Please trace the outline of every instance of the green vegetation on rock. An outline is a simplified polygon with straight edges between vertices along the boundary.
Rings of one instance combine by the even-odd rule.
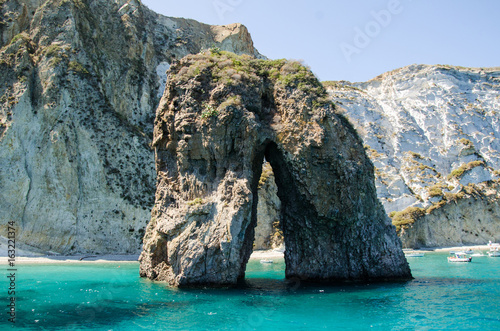
[[[263,166],[261,176],[259,180],[258,188],[262,188],[265,184],[269,178],[269,177],[273,175],[273,171],[272,168],[269,163],[265,163]]]
[[[482,161],[472,161],[466,164],[462,164],[458,169],[451,170],[453,171],[448,175],[447,180],[455,179],[453,178],[458,179],[462,177],[466,172],[471,170],[479,166],[485,166],[485,162],[481,160]]]
[[[68,65],[68,69],[78,74],[83,75],[87,75],[91,74],[89,72],[83,65],[76,61],[70,61]]]
[[[232,96],[228,98],[219,105],[218,110],[222,110],[227,109],[231,107],[238,107],[242,105],[242,101],[240,96]]]
[[[201,198],[197,198],[195,199],[186,203],[190,206],[200,205],[204,203],[204,202]]]
[[[202,118],[216,117],[218,114],[219,113],[217,109],[216,109],[211,105],[207,103],[204,103],[203,106],[204,110],[202,113]]]
[[[29,40],[29,37],[27,33],[23,32],[18,34],[11,40],[10,44],[13,44],[20,40],[26,41]]]
[[[52,45],[48,46],[44,49],[44,53],[46,57],[50,57],[59,56],[62,51],[62,47],[56,44],[50,44]]]
[[[436,197],[443,196],[443,188],[445,188],[446,187],[441,184],[436,184],[428,188],[430,198],[431,197]]]
[[[401,226],[414,223],[416,219],[426,214],[426,210],[423,208],[410,206],[402,211],[396,212],[392,212],[388,215],[392,218],[392,222],[396,227],[399,232]]]
[[[468,147],[474,147],[473,143],[468,139],[464,138],[461,138],[459,141],[459,142]]]
[[[327,88],[335,89],[340,90],[338,89],[351,90],[360,92],[364,92],[362,90],[354,86],[352,86],[350,82],[341,80],[343,81],[325,81],[321,82],[324,87]]]
[[[407,152],[415,159],[423,159],[422,155],[418,153],[411,151]]]
[[[275,60],[263,60],[247,55],[239,55],[214,48],[198,54],[189,56],[190,65],[182,68],[179,71],[173,78],[177,81],[186,81],[192,78],[201,77],[205,73],[209,73],[213,81],[222,83],[226,85],[233,86],[252,87],[259,88],[260,81],[260,77],[264,77],[275,84],[288,88],[300,91],[316,97],[311,102],[311,107],[316,108],[321,107],[327,104],[331,103],[325,89],[322,85],[308,68],[297,61],[281,59]]]

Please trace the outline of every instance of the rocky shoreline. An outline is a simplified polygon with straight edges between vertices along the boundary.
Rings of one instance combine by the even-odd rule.
[[[463,245],[465,246],[445,247],[427,247],[419,249],[415,249],[415,251],[426,252],[441,252],[458,251],[468,249],[475,251],[489,251],[489,246],[485,245]]]
[[[47,264],[84,263],[134,263],[138,262],[139,255],[135,254],[136,255],[94,255],[90,256],[86,255],[70,256],[51,255],[33,256],[28,256],[16,257],[16,264]],[[445,252],[469,249],[476,251],[486,252],[490,248],[486,245],[464,245],[466,246],[446,247],[440,247],[424,248],[416,250],[422,252]],[[256,250],[250,255],[250,260],[254,260],[280,258],[284,258],[284,252],[277,250]],[[9,258],[5,256],[0,256],[0,263],[7,263]]]
[[[122,263],[131,262],[138,262],[139,254],[135,254],[133,255],[78,255],[74,256],[60,255],[44,255],[22,256],[18,256],[15,260],[16,264],[50,264],[73,263],[107,263],[124,262]],[[252,253],[250,259],[284,258],[284,253],[276,250],[259,250]],[[7,263],[9,258],[5,256],[6,252],[1,252],[0,263]]]

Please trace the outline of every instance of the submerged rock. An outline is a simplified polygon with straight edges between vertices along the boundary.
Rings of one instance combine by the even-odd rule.
[[[257,60],[248,56],[237,56],[217,50],[193,56],[188,56],[170,68],[165,93],[157,110],[153,141],[156,157],[157,181],[156,201],[145,235],[140,268],[141,276],[163,281],[175,286],[194,284],[233,284],[245,274],[246,264],[252,251],[257,214],[258,186],[264,158],[272,165],[281,203],[281,222],[285,243],[286,277],[312,281],[326,281],[408,279],[411,275],[394,228],[377,198],[372,165],[356,132],[344,117],[336,113],[323,88],[311,72],[297,62]]]

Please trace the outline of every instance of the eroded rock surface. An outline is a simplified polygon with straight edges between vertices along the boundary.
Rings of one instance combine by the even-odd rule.
[[[500,182],[497,180],[478,184],[470,184],[461,188],[456,194],[446,194],[447,198],[436,207],[419,214],[410,222],[404,226],[401,226],[398,232],[401,239],[406,247],[436,247],[484,244],[491,240],[500,241]]]
[[[491,192],[498,185],[489,185],[490,181],[498,181],[500,173],[500,125],[498,111],[500,104],[500,68],[468,68],[443,65],[411,65],[381,75],[365,83],[325,82],[333,101],[339,105],[362,137],[368,154],[375,167],[375,179],[378,195],[387,212],[393,215],[394,224],[405,229],[405,235],[401,237],[405,247],[459,245],[463,243],[480,244],[500,240],[498,229],[500,222],[498,215],[491,211],[499,208],[498,199],[488,198],[489,203],[485,204],[483,199],[470,198],[468,185],[472,185],[475,191],[481,191],[480,196],[494,196]],[[426,215],[413,226],[409,225],[416,219],[412,215],[417,208]],[[459,206],[468,208],[461,213]]]
[[[281,205],[281,224],[285,241],[286,277],[314,281],[408,279],[411,275],[394,228],[376,196],[372,164],[366,155],[359,137],[347,120],[335,112],[322,86],[308,70],[296,62],[259,60],[246,56],[238,57],[228,53],[208,52],[185,58],[171,67],[165,93],[157,110],[153,142],[156,154],[157,186],[155,205],[146,231],[140,269],[141,276],[164,281],[176,286],[195,284],[232,284],[244,276],[246,264],[251,253],[257,214],[257,191],[264,157],[273,167]]]
[[[154,154],[150,146],[153,134],[154,115],[165,86],[165,72],[171,62],[186,55],[214,46],[240,53],[257,54],[245,27],[239,24],[224,26],[210,26],[191,20],[165,17],[152,12],[137,0],[0,0],[0,242],[7,237],[7,222],[15,222],[17,247],[32,251],[70,254],[91,253],[139,254],[143,235],[154,202],[155,182]]]

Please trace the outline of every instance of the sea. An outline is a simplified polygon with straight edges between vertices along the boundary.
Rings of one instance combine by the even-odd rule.
[[[9,274],[0,282],[4,312],[0,321],[0,330],[288,330],[500,330],[500,258],[474,256],[471,263],[448,263],[446,253],[429,252],[423,257],[408,258],[414,279],[406,282],[335,285],[308,285],[297,279],[285,280],[284,275],[285,264],[283,258],[275,258],[273,263],[260,263],[259,259],[248,262],[245,281],[236,287],[216,288],[177,289],[139,277],[139,264],[134,262],[96,264],[92,263],[17,265],[15,284],[15,324],[10,319]]]

